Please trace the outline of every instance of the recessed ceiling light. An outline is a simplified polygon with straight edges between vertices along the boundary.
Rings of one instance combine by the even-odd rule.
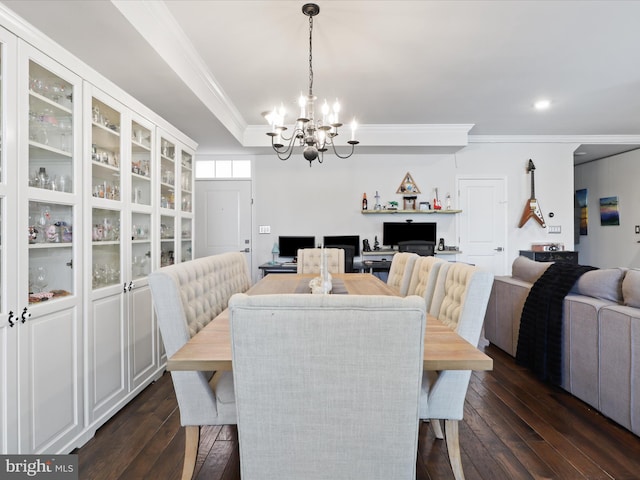
[[[550,100],[543,99],[543,100],[536,101],[534,104],[535,109],[540,110],[544,110],[549,108],[551,104]]]

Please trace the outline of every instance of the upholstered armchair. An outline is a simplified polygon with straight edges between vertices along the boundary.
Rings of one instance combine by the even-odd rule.
[[[299,249],[297,253],[297,273],[301,274],[303,273],[320,274],[322,248],[307,248],[305,249]],[[335,248],[324,248],[325,255],[327,256],[327,265],[329,273],[345,273],[345,254],[343,249]]]
[[[420,256],[415,262],[408,290],[407,295],[417,295],[425,298],[427,309],[429,310],[435,289],[440,268],[446,261],[432,256]]]
[[[429,312],[473,345],[478,345],[487,305],[493,282],[493,274],[468,264],[444,262],[439,270],[437,282]],[[456,480],[464,479],[458,436],[458,421],[463,418],[464,403],[471,374],[469,370],[424,372],[421,396],[420,418],[426,420],[430,419],[437,438],[443,439],[443,435],[439,420],[445,420],[445,428],[447,449],[453,472]]]
[[[408,291],[411,278],[415,261],[417,260],[418,254],[407,252],[394,253],[387,279],[387,284],[396,290],[402,296],[406,296]]]
[[[299,294],[252,296],[240,295],[232,296],[229,306],[238,425],[241,476],[243,480],[350,480],[358,478],[370,480],[415,480],[418,430],[418,404],[422,373],[426,308],[423,299],[416,297]]]

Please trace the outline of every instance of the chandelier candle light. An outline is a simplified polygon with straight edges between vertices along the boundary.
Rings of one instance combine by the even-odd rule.
[[[302,6],[302,13],[309,17],[309,80],[308,95],[300,95],[298,102],[300,109],[300,115],[295,124],[291,136],[287,138],[283,133],[288,129],[284,125],[285,110],[283,105],[266,114],[265,117],[271,125],[271,131],[266,134],[271,137],[272,147],[282,161],[289,159],[295,146],[303,147],[303,155],[311,167],[313,161],[317,159],[319,163],[323,163],[323,154],[330,146],[336,156],[343,159],[349,158],[354,152],[355,146],[360,142],[355,139],[355,132],[357,125],[354,119],[351,125],[351,139],[347,142],[351,147],[351,151],[346,155],[340,155],[337,151],[333,140],[338,134],[338,130],[343,124],[339,122],[340,105],[337,99],[331,108],[325,99],[321,112],[322,118],[315,120],[315,100],[318,98],[313,95],[312,36],[313,26],[313,17],[317,15],[320,10],[318,5],[310,3]]]

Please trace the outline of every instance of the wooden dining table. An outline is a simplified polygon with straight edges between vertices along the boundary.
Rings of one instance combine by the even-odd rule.
[[[167,369],[173,371],[207,371],[232,370],[232,353],[230,335],[229,313],[227,308],[195,335],[167,361]],[[461,337],[433,316],[428,315],[424,340],[424,370],[492,370],[493,360]],[[373,275],[365,273],[333,274],[333,294],[370,295],[398,295],[398,292]],[[310,293],[308,283],[316,275],[284,274],[269,274],[249,289],[245,294],[252,295],[295,293]]]

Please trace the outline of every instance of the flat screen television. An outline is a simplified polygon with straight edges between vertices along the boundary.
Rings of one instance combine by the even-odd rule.
[[[312,248],[316,247],[315,242],[315,236],[279,236],[278,243],[281,257],[297,257],[297,250],[303,248]]]
[[[345,245],[354,247],[354,256],[360,256],[360,239],[359,235],[346,235],[342,236],[323,236],[323,245],[327,247]]]
[[[383,222],[383,245],[394,247],[398,245],[398,242],[416,240],[424,240],[437,243],[437,224],[433,222]]]

